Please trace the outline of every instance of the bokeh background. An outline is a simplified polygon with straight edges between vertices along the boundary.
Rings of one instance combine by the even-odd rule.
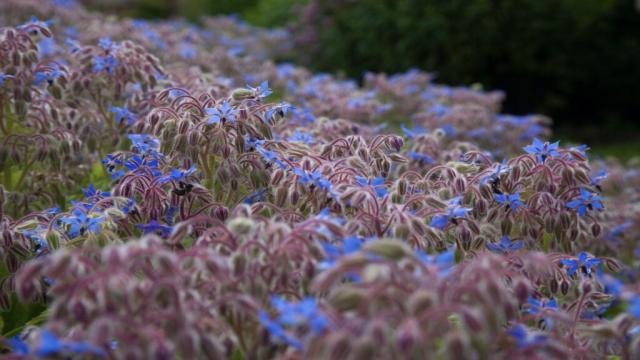
[[[518,114],[539,113],[550,116],[554,122],[554,137],[563,140],[589,144],[599,155],[613,155],[625,159],[640,153],[640,0],[99,0],[85,0],[85,5],[118,16],[153,18],[185,17],[197,23],[201,15],[234,14],[254,25],[285,28],[292,32],[297,43],[289,57],[281,60],[294,62],[318,71],[337,73],[359,80],[367,71],[394,73],[418,68],[437,74],[437,81],[453,85],[473,85],[506,91],[505,112]]]

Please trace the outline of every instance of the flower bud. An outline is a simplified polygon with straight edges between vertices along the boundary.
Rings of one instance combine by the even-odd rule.
[[[605,265],[610,271],[615,272],[619,272],[622,268],[620,264],[617,260],[609,258],[604,258],[603,260]]]
[[[271,180],[270,183],[272,187],[278,186],[284,177],[285,173],[282,169],[276,169],[276,170],[272,172]]]
[[[193,330],[189,330],[180,332],[177,338],[177,348],[180,355],[183,355],[180,357],[187,359],[196,357],[197,347],[199,343],[199,337],[197,333]]]
[[[465,191],[466,187],[466,181],[461,177],[457,177],[454,181],[454,188],[457,193],[462,193]]]
[[[397,185],[398,193],[403,196],[406,194],[407,188],[407,181],[404,179],[400,179],[399,181],[398,179]]]
[[[410,229],[408,225],[404,224],[398,224],[395,228],[395,237],[401,239],[406,239],[409,237],[410,233]]]
[[[28,249],[26,244],[16,242],[16,243],[11,244],[13,245],[9,248],[9,254],[15,255],[18,259],[23,259],[29,257],[30,253],[29,249]]]
[[[462,319],[467,327],[475,333],[478,333],[482,331],[483,327],[482,322],[478,317],[479,315],[469,310],[470,311],[466,311],[462,312]]]
[[[31,300],[40,290],[40,282],[38,279],[41,273],[42,267],[43,267],[42,262],[30,262],[22,268],[20,272],[17,273],[15,281],[16,292],[21,300]]]
[[[557,279],[553,278],[549,283],[549,289],[552,294],[557,294],[559,285]]]
[[[222,149],[222,155],[224,159],[228,159],[231,153],[231,147],[229,146],[224,146]]]
[[[329,354],[328,359],[345,359],[350,352],[351,348],[351,345],[349,341],[352,337],[348,336],[348,334],[334,333],[329,342]]]
[[[454,333],[447,338],[446,343],[447,353],[450,359],[467,359],[464,340],[460,337],[462,336]]]
[[[294,188],[290,193],[290,202],[292,206],[295,206],[297,203],[299,199],[300,195],[296,188]]]
[[[369,153],[366,148],[362,147],[361,147],[356,151],[356,155],[361,159],[366,162],[369,162],[370,158]]]
[[[234,275],[239,276],[244,273],[245,267],[246,269],[246,264],[247,262],[245,257],[244,254],[242,254],[238,253],[234,255],[232,259]]]
[[[465,251],[469,251],[471,243],[471,234],[468,229],[465,228],[467,227],[462,227],[458,229],[458,234],[457,238]]]
[[[19,67],[21,63],[22,56],[21,55],[18,51],[13,51],[11,54],[11,56],[12,62],[15,67]]]
[[[412,294],[408,300],[408,308],[410,313],[414,316],[420,316],[424,312],[428,310],[432,305],[436,303],[436,298],[434,294],[425,290],[418,290]]]
[[[486,241],[486,239],[482,236],[478,236],[473,239],[471,246],[472,249],[477,250],[485,247]]]
[[[529,293],[529,286],[523,281],[518,281],[515,286],[515,293],[517,298],[520,303],[524,303],[528,297]]]
[[[367,298],[366,290],[348,286],[342,286],[332,292],[329,298],[329,302],[336,310],[341,311],[347,311],[357,309],[363,301]]]
[[[229,221],[227,227],[232,233],[241,235],[245,235],[252,231],[254,224],[252,220],[248,218],[244,217],[237,217]]]
[[[568,167],[565,167],[561,174],[563,184],[571,185],[573,183],[573,179],[574,173],[572,169]]]
[[[58,85],[54,84],[48,87],[49,93],[56,99],[60,100],[62,97],[62,90]]]
[[[560,225],[562,230],[567,229],[569,229],[571,226],[571,219],[569,213],[565,212],[561,212],[559,216],[560,221],[559,222],[559,227]]]
[[[186,135],[184,134],[180,134],[175,138],[175,142],[173,147],[173,151],[184,153],[187,151],[188,145],[188,140]]]
[[[415,319],[408,319],[403,323],[397,331],[396,342],[401,351],[406,353],[410,351],[415,344],[420,341],[421,336],[421,332],[417,322]]]
[[[413,232],[414,231],[417,235],[421,236],[425,236],[429,228],[422,220],[416,218],[412,218],[410,221],[410,225]]]
[[[375,358],[375,357],[379,350],[379,343],[377,343],[371,339],[367,338],[361,338],[355,341],[351,355],[353,360],[369,360]]]
[[[45,238],[48,245],[49,249],[54,250],[58,249],[60,245],[60,234],[57,232],[52,230],[47,232]]]
[[[221,221],[226,221],[226,218],[227,220],[229,214],[227,208],[226,208],[222,206],[217,206],[213,211],[213,216]]]
[[[233,100],[239,101],[247,99],[254,97],[254,92],[248,89],[243,88],[239,88],[232,91],[231,96]]]
[[[575,178],[579,181],[584,184],[588,184],[591,182],[588,175],[586,173],[582,168],[575,168],[574,170]]]
[[[15,164],[20,164],[22,158],[21,153],[16,147],[12,147],[10,151],[10,155],[11,159],[14,163]]]
[[[501,227],[502,234],[510,234],[511,232],[513,223],[511,219],[507,218],[503,219],[502,218],[501,225],[500,223]]]
[[[288,193],[288,189],[283,186],[278,188],[277,187],[274,202],[278,207],[283,207],[285,204],[289,194]]]
[[[177,126],[178,134],[186,134],[190,128],[191,122],[187,119],[180,119],[179,121],[178,119]]]
[[[406,244],[397,240],[391,239],[378,239],[380,240],[371,241],[364,244],[363,249],[372,253],[389,259],[396,260],[400,259],[407,255],[411,253]]]
[[[223,348],[215,337],[215,335],[205,335],[200,341],[200,345],[205,358],[210,359],[225,359]]]
[[[193,148],[198,146],[200,138],[200,133],[197,131],[189,131],[188,136],[188,145]]]

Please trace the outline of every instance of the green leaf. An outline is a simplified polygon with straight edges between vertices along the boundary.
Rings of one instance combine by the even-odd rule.
[[[38,325],[44,322],[47,316],[45,306],[41,304],[31,303],[24,303],[20,302],[14,293],[11,298],[11,307],[9,311],[1,314],[0,318],[3,324],[2,331],[4,337],[10,337],[18,334],[28,325]]]

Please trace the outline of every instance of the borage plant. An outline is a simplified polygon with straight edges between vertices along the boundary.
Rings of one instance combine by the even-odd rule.
[[[587,146],[571,146],[549,141],[549,119],[538,115],[517,116],[498,113],[503,93],[435,84],[431,75],[416,70],[396,75],[368,74],[363,84],[269,60],[293,51],[287,31],[256,29],[232,17],[204,19],[201,28],[182,21],[118,20],[85,10],[74,1],[9,0],[0,4],[0,243],[3,353],[13,358],[56,357],[119,358],[504,358],[637,358],[640,354],[640,290],[637,284],[636,243],[640,222],[640,170],[611,161],[589,160]]]

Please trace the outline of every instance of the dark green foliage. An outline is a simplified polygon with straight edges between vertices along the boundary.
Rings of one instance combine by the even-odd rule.
[[[250,7],[243,12],[243,17],[253,24],[260,26],[274,27],[283,26],[295,18],[296,14],[307,1],[303,0],[259,0],[254,7]]]
[[[621,126],[630,127],[629,120],[634,119],[640,111],[637,95],[640,91],[640,14],[631,0],[372,0],[365,1],[316,0],[311,2],[316,8],[309,16],[300,18],[296,31],[302,36],[315,36],[316,42],[306,43],[303,60],[317,70],[328,71],[341,70],[354,77],[359,77],[366,71],[398,72],[415,67],[437,72],[439,82],[463,85],[480,81],[485,87],[503,89],[509,94],[506,105],[508,111],[519,113],[533,110],[550,115],[560,122],[560,128],[569,123],[578,124],[585,136],[591,127],[619,130]]]

